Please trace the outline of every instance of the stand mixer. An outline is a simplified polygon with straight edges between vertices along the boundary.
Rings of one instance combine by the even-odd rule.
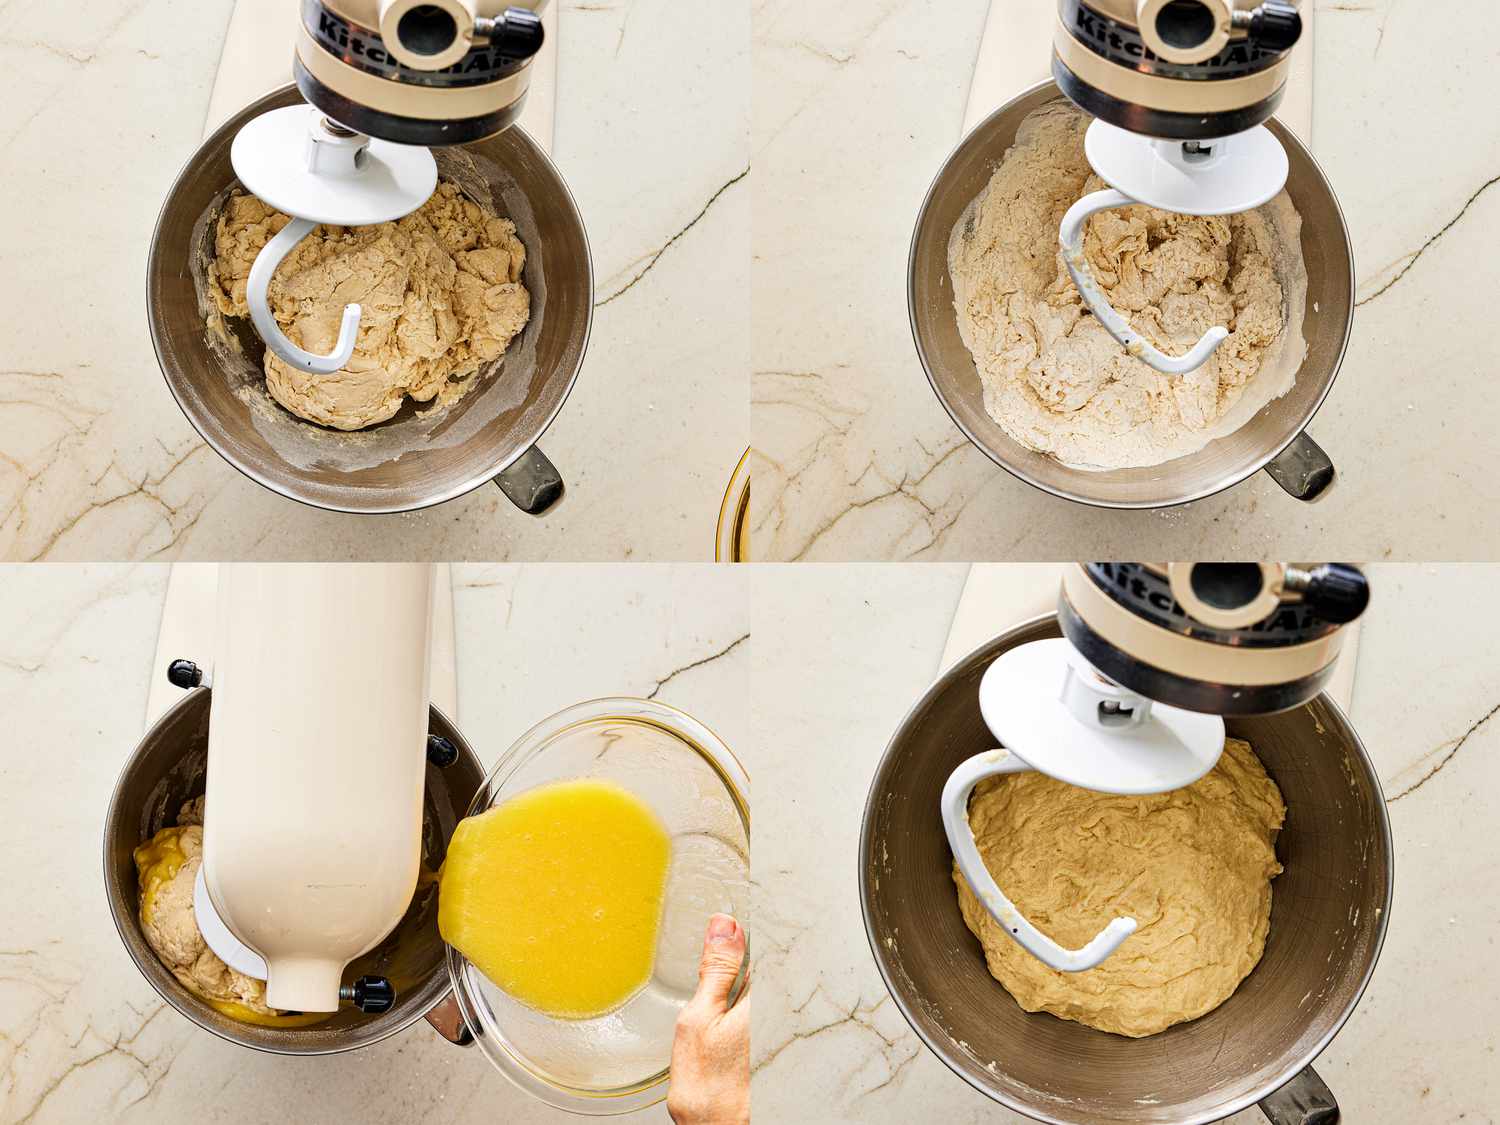
[[[1167,356],[1134,330],[1110,304],[1089,270],[1082,247],[1087,218],[1099,211],[1141,203],[1166,211],[1203,216],[1232,214],[1259,207],[1280,193],[1290,173],[1287,152],[1264,125],[1284,95],[1291,49],[1301,36],[1302,21],[1295,3],[1268,0],[1059,0],[1051,69],[1060,89],[1076,106],[1096,119],[1087,130],[1085,146],[1090,165],[1111,188],[1084,196],[1067,211],[1059,231],[1065,266],[1084,300],[1107,331],[1133,355],[1160,372],[1182,375],[1201,367],[1229,334],[1223,326],[1212,327],[1183,356]]]
[[[1064,949],[1029,922],[996,884],[981,860],[968,820],[969,795],[983,778],[1035,769],[1070,785],[1115,794],[1161,793],[1188,786],[1213,769],[1225,744],[1224,716],[1271,714],[1312,701],[1332,674],[1347,624],[1359,618],[1369,601],[1363,573],[1345,564],[1195,563],[1092,563],[1071,565],[1065,573],[1057,609],[1063,638],[1034,641],[1008,650],[990,664],[979,685],[979,705],[985,723],[1004,749],[971,756],[950,774],[940,799],[944,830],[960,871],[988,911],[1020,945],[1052,968],[1068,972],[1087,971],[1112,954],[1137,928],[1133,918],[1116,918],[1080,949]]]
[[[249,192],[293,218],[258,254],[248,278],[246,298],[252,321],[269,349],[288,364],[310,373],[329,374],[345,367],[354,349],[361,315],[359,304],[346,304],[333,351],[320,355],[299,347],[282,332],[268,306],[267,289],[279,263],[320,224],[355,226],[394,221],[416,210],[430,197],[437,183],[437,164],[426,146],[463,144],[495,135],[517,119],[528,88],[531,62],[544,41],[539,0],[513,4],[487,0],[304,0],[294,62],[295,83],[309,105],[282,107],[253,118],[235,137],[230,155],[235,173]]]
[[[349,1002],[367,1012],[386,1012],[396,1000],[390,980],[369,975],[343,985],[345,966],[380,943],[401,922],[417,886],[422,846],[424,776],[427,764],[448,765],[457,755],[451,742],[427,735],[435,576],[429,565],[225,564],[219,569],[213,667],[206,670],[185,659],[172,662],[168,678],[179,687],[211,686],[202,864],[194,890],[194,916],[206,942],[232,969],[266,981],[266,1002],[275,1009],[328,1013]]]

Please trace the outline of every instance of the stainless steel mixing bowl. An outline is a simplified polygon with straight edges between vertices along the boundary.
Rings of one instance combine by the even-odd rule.
[[[227,191],[236,181],[229,157],[233,137],[248,120],[268,110],[301,102],[297,89],[289,84],[245,107],[208,138],[188,162],[167,195],[153,236],[147,278],[148,319],[159,363],[178,405],[209,445],[247,476],[284,496],[326,509],[367,513],[408,511],[444,502],[494,479],[522,510],[540,513],[562,496],[562,479],[534,444],[560,411],[581,367],[591,327],[594,291],[590,253],[581,215],[559,172],[541,149],[518,127],[456,150],[436,149],[440,174],[455,177],[471,196],[492,201],[499,212],[513,220],[528,251],[523,279],[531,294],[531,321],[497,364],[471,377],[480,382],[453,406],[436,409],[408,402],[393,419],[364,431],[341,433],[300,420],[276,405],[264,388],[263,343],[248,322],[226,324],[227,344],[205,325],[211,314],[202,297],[205,262],[211,259],[214,221]]]
[[[163,966],[144,938],[138,915],[139,889],[132,851],[162,827],[174,825],[182,803],[205,792],[210,690],[194,689],[152,726],[132,753],[116,785],[106,816],[103,846],[105,888],[109,907],[122,940],[134,963],[165,1001],[199,1026],[236,1044],[282,1054],[329,1054],[369,1045],[403,1029],[425,1016],[450,1041],[468,1040],[449,992],[445,947],[437,927],[437,883],[419,890],[401,923],[376,949],[355,961],[346,972],[346,983],[363,974],[385,975],[396,988],[396,1003],[390,1011],[376,1015],[345,1007],[326,1021],[307,1028],[269,1028],[240,1022],[225,1016],[190,992]],[[431,709],[429,732],[446,737],[459,751],[457,760],[444,770],[428,766],[424,799],[423,864],[435,873],[444,858],[447,842],[484,780],[484,769],[459,732],[436,708]]]
[[[916,347],[934,391],[960,429],[998,465],[1023,480],[1057,496],[1102,507],[1141,508],[1168,506],[1199,499],[1231,487],[1263,467],[1291,494],[1305,500],[1317,499],[1334,480],[1334,467],[1324,452],[1303,432],[1331,388],[1345,352],[1353,318],[1354,271],[1352,246],[1336,196],[1316,161],[1296,137],[1274,119],[1267,124],[1287,150],[1291,167],[1286,189],[1302,220],[1301,242],[1308,276],[1304,331],[1308,350],[1293,387],[1233,432],[1215,440],[1196,453],[1152,467],[1095,472],[1072,468],[1017,443],[986,413],[979,374],[959,332],[948,265],[949,241],[965,210],[982,191],[1026,116],[1061,95],[1050,79],[1018,95],[979,124],[950,155],[929,190],[916,222],[908,263],[908,305]]]
[[[1061,635],[1054,616],[1010,630],[963,659],[932,686],[900,725],[876,771],[864,815],[859,868],[861,902],[870,945],[890,993],[918,1035],[956,1074],[990,1098],[1040,1121],[1094,1125],[1195,1125],[1220,1119],[1258,1102],[1277,1125],[1337,1120],[1332,1097],[1309,1067],[1351,1014],[1373,972],[1388,921],[1393,865],[1388,819],[1378,778],[1354,730],[1326,696],[1283,714],[1227,719],[1228,734],[1249,740],[1284,795],[1289,813],[1276,848],[1286,871],[1274,881],[1270,932],[1262,961],[1220,1008],[1199,1019],[1140,1040],[1111,1035],[1045,1014],[1025,1013],[987,971],[980,947],[959,914],[951,858],[938,811],[944,781],[961,760],[995,746],[977,705],[980,677],[998,654],[1021,643]]]

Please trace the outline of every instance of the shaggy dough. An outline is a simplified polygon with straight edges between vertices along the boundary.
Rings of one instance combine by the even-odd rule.
[[[1101,965],[1081,973],[1062,973],[1046,966],[1021,947],[985,909],[955,866],[953,874],[963,918],[982,944],[990,972],[1027,1012],[1043,1011],[1102,1030],[1132,1037],[1147,1036],[1208,1013],[1226,1000],[1261,958],[1269,926],[1272,880],[1282,869],[1275,856],[1275,839],[1286,812],[1280,792],[1246,742],[1230,738],[1215,769],[1190,787],[1163,794],[1137,797],[1110,795],[1077,788],[1035,772],[988,778],[975,789],[968,818],[987,869],[1024,916],[1065,948],[1080,948],[1116,916],[1134,916],[1140,927]]]
[[[140,887],[140,918],[146,940],[166,968],[190,991],[224,1011],[234,1016],[233,1005],[242,1005],[261,1017],[273,1017],[282,1014],[265,1004],[265,983],[232,970],[208,947],[197,926],[193,907],[194,883],[202,861],[203,797],[183,804],[176,827],[162,829],[134,852]]]
[[[981,375],[987,411],[1014,440],[1072,466],[1096,469],[1154,465],[1195,451],[1289,388],[1295,364],[1282,377],[1269,371],[1283,327],[1284,294],[1276,266],[1289,250],[1277,242],[1278,232],[1296,256],[1282,271],[1306,278],[1300,262],[1299,219],[1287,200],[1281,203],[1282,231],[1274,229],[1267,209],[1226,217],[1181,216],[1141,205],[1100,212],[1087,221],[1084,248],[1091,270],[1112,303],[1142,335],[1168,354],[1183,355],[1207,328],[1225,324],[1231,333],[1205,365],[1185,376],[1165,376],[1127,353],[1088,311],[1063,264],[1057,232],[1065,211],[1081,196],[1108,186],[1091,172],[1082,144],[1090,119],[1066,104],[1052,104],[1028,116],[992,178],[956,228],[948,251],[959,329]],[[1247,409],[1225,418],[1264,367],[1269,367]]]
[[[417,401],[455,402],[474,382],[471,377],[482,365],[500,357],[529,320],[529,293],[520,280],[526,253],[512,222],[486,213],[450,183],[442,182],[421,209],[397,221],[362,227],[319,226],[278,267],[267,292],[272,312],[291,341],[310,351],[327,354],[336,344],[344,305],[360,303],[362,315],[355,351],[344,370],[317,376],[289,367],[267,350],[264,360],[268,389],[277,402],[297,416],[342,430],[360,429],[393,417],[407,396]],[[236,193],[228,199],[218,222],[208,281],[221,314],[247,318],[246,281],[257,254],[290,219],[252,196]]]

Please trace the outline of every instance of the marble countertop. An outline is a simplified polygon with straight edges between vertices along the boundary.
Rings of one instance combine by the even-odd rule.
[[[907,250],[921,199],[958,136],[988,0],[813,5],[767,0],[756,8],[753,158],[756,171],[752,433],[761,457],[753,497],[757,559],[1014,559],[1097,557],[1215,557],[1494,558],[1500,551],[1500,524],[1471,517],[1500,503],[1500,479],[1490,469],[1494,422],[1500,409],[1489,297],[1500,287],[1500,257],[1488,250],[1500,235],[1500,116],[1477,111],[1500,96],[1500,53],[1483,33],[1454,54],[1454,29],[1491,27],[1494,7],[1485,0],[1450,0],[1436,19],[1431,6],[1393,0],[1316,1],[1312,148],[1338,193],[1354,244],[1358,279],[1353,340],[1330,396],[1308,429],[1340,469],[1336,489],[1315,507],[1297,503],[1262,473],[1216,497],[1170,510],[1112,513],[1057,500],[1013,478],[965,440],[928,386],[911,340],[905,294]],[[1017,75],[1016,91],[1044,75],[1046,60],[1039,57],[1034,74]],[[994,0],[1029,7],[1051,0]]]
[[[761,804],[754,830],[758,953],[752,1065],[756,1119],[967,1123],[1022,1122],[957,1079],[916,1037],[888,996],[865,939],[857,891],[858,838],[868,786],[891,733],[935,676],[967,569],[957,566],[760,568],[754,586],[752,676],[757,698],[777,701],[753,715],[759,788],[779,799]],[[1396,891],[1387,939],[1373,982],[1349,1022],[1316,1064],[1352,1122],[1400,1121],[1423,1125],[1490,1118],[1500,1099],[1500,1070],[1495,1067],[1500,984],[1489,969],[1500,912],[1492,887],[1500,856],[1489,799],[1500,784],[1500,638],[1474,608],[1488,603],[1498,575],[1492,567],[1377,566],[1370,571],[1375,596],[1362,633],[1351,716],[1377,767],[1388,802],[1395,844]],[[1249,1125],[1264,1119],[1249,1110],[1231,1120]]]
[[[317,1121],[406,1122],[432,1114],[449,1122],[560,1122],[578,1119],[547,1108],[511,1086],[477,1051],[454,1048],[421,1022],[374,1046],[332,1057],[282,1058],[239,1048],[201,1030],[165,1005],[133,965],[114,930],[99,878],[102,819],[116,776],[142,732],[167,566],[0,567],[0,710],[6,715],[8,737],[0,758],[0,846],[7,859],[0,927],[0,1123]],[[615,568],[507,564],[454,568],[460,726],[487,766],[533,723],[572,703],[605,695],[655,696],[711,724],[739,755],[747,748],[748,601],[745,570],[708,565]],[[632,1119],[666,1123],[661,1106]]]
[[[745,318],[732,315],[748,282],[749,14],[744,5],[562,0],[554,156],[582,209],[592,246],[597,290],[592,341],[578,384],[541,445],[565,476],[570,495],[554,513],[536,521],[515,511],[495,487],[411,516],[353,518],[289,503],[243,477],[203,444],[169,396],[152,351],[144,307],[145,253],[165,191],[198,144],[233,0],[83,0],[61,17],[48,5],[0,5],[0,60],[10,80],[0,115],[0,174],[8,188],[2,296],[8,326],[0,381],[0,558],[108,560],[158,558],[711,559],[720,498],[748,440]]]

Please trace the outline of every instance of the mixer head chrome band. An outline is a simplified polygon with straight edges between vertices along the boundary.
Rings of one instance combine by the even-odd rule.
[[[306,67],[300,55],[293,61],[293,77],[303,98],[334,120],[364,134],[401,144],[430,146],[468,144],[490,137],[511,126],[518,118],[524,105],[524,90],[512,102],[495,111],[461,119],[447,120],[431,120],[384,111],[351,99],[323,82]]]
[[[1360,615],[1368,596],[1362,575],[1351,568],[1329,568],[1325,572],[1336,585],[1335,607],[1326,611],[1304,598],[1308,576],[1318,572],[1277,564],[1242,564],[1260,577],[1233,592],[1238,566],[1216,574],[1229,591],[1189,588],[1193,568],[1224,567],[1231,564],[1181,564],[1172,568],[1151,564],[1077,563],[1066,572],[1058,612],[1063,633],[1102,674],[1150,699],[1194,711],[1224,715],[1266,714],[1293,708],[1314,698],[1328,681],[1342,645],[1342,625]]]
[[[505,5],[454,0],[432,5],[399,0],[302,0],[293,76],[304,97],[330,117],[356,131],[396,143],[433,146],[469,143],[498,133],[518,118],[529,84],[531,61],[543,43],[542,25],[531,4]]]
[[[1179,140],[1204,140],[1241,133],[1267,121],[1281,100],[1288,72],[1289,51],[1300,33],[1300,20],[1293,4],[1273,2],[1256,7],[1248,0],[1060,0],[1054,38],[1053,74],[1064,93],[1085,112],[1137,134]]]
[[[1331,677],[1334,665],[1330,664],[1311,675],[1281,684],[1259,685],[1250,691],[1243,685],[1222,684],[1195,679],[1168,671],[1139,659],[1116,647],[1093,629],[1064,598],[1059,601],[1059,621],[1065,635],[1086,659],[1108,677],[1152,699],[1191,711],[1228,716],[1266,714],[1292,709],[1316,697]]]
[[[1285,91],[1284,84],[1276,87],[1268,96],[1238,109],[1220,111],[1212,115],[1159,109],[1118,98],[1091,84],[1069,69],[1058,54],[1052,58],[1052,76],[1068,99],[1086,113],[1132,132],[1148,136],[1187,140],[1209,140],[1246,131],[1268,120],[1280,105]]]

